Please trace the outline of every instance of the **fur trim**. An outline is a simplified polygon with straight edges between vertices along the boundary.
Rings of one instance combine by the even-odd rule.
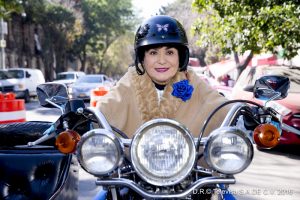
[[[159,101],[155,86],[150,77],[146,73],[142,75],[138,75],[134,68],[129,68],[130,73],[132,77],[131,79],[137,98],[138,107],[141,113],[141,116],[143,123],[152,119],[159,118],[167,118],[171,119],[175,118],[175,114],[177,110],[182,102],[182,100],[171,95],[173,89],[172,87],[173,83],[186,79],[186,76],[184,72],[179,72],[171,79],[170,83],[166,85],[161,100]]]

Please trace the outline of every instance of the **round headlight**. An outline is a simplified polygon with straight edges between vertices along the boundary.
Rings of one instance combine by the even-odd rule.
[[[173,185],[184,179],[190,172],[194,164],[196,156],[196,151],[193,139],[188,130],[176,121],[167,119],[154,119],[144,124],[138,129],[132,142],[130,152],[133,166],[139,176],[149,183],[154,185],[163,186]]]
[[[112,133],[104,129],[94,129],[84,134],[81,139],[78,145],[77,152],[77,157],[82,167],[89,173],[96,175],[105,175],[111,172],[117,168],[121,164],[123,157],[123,147],[121,143],[117,137]]]
[[[204,153],[205,159],[208,164],[214,169],[219,172],[226,174],[235,174],[240,172],[247,168],[251,162],[253,157],[253,148],[250,139],[239,129],[232,127],[222,127],[212,132],[205,146]]]

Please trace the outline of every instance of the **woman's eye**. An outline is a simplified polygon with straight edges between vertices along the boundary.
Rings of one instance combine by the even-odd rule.
[[[148,53],[151,55],[154,55],[158,53],[155,51],[151,51],[151,49]]]
[[[174,53],[174,51],[170,50],[168,51],[167,52],[168,55],[173,55]]]

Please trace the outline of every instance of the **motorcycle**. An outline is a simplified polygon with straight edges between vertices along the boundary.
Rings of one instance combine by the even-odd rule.
[[[74,99],[68,99],[67,89],[62,85],[51,83],[41,84],[37,89],[40,105],[47,107],[56,107],[62,110],[62,114],[56,122],[43,124],[39,122],[28,122],[24,124],[13,124],[6,127],[0,126],[0,147],[0,165],[4,172],[0,174],[1,192],[0,197],[4,199],[12,198],[18,195],[28,199],[67,199],[65,190],[71,188],[68,183],[76,185],[78,179],[78,170],[71,170],[71,165],[78,166],[75,157],[83,169],[97,178],[95,184],[104,187],[93,199],[234,199],[228,186],[235,183],[234,175],[243,171],[250,165],[253,157],[253,145],[263,148],[272,148],[277,145],[280,139],[281,128],[300,135],[300,131],[294,128],[282,123],[280,114],[273,109],[247,100],[230,100],[215,108],[203,125],[197,138],[192,137],[191,133],[180,123],[171,119],[153,119],[140,126],[132,139],[128,138],[125,133],[110,125],[103,114],[97,109],[90,107],[85,107],[83,101]],[[281,76],[265,76],[256,81],[253,93],[256,98],[268,101],[281,99],[287,96],[289,85],[289,79]],[[202,137],[207,125],[216,112],[228,104],[233,104],[220,127],[212,132],[208,137]],[[75,199],[77,192],[75,188],[69,192],[70,199]],[[8,176],[9,173],[24,177],[24,181]],[[204,166],[198,160],[205,159],[208,166]],[[31,124],[22,131],[26,124]],[[14,132],[12,127],[17,127]],[[40,166],[45,169],[40,171]],[[11,134],[10,132],[21,134]],[[77,175],[72,175],[75,171]]]
[[[29,200],[54,199],[73,200],[77,198],[78,194],[78,175],[79,165],[76,156],[68,152],[71,146],[64,146],[63,141],[57,144],[59,138],[54,137],[60,134],[64,140],[72,139],[70,141],[74,146],[79,139],[81,134],[87,131],[88,123],[79,126],[75,123],[82,120],[82,116],[76,114],[77,108],[84,108],[84,103],[77,100],[66,101],[65,97],[67,94],[65,85],[46,84],[41,86],[37,89],[41,105],[47,106],[46,100],[53,105],[57,106],[62,110],[62,114],[57,121],[53,123],[49,122],[33,121],[21,123],[0,124],[0,199],[9,200]]]

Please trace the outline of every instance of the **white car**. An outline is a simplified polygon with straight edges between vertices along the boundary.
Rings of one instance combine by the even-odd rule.
[[[76,81],[72,86],[69,91],[72,98],[80,98],[86,100],[90,100],[91,91],[94,89],[101,87],[105,87],[108,91],[112,85],[112,83],[110,80],[110,78],[103,74],[95,74],[91,75],[87,75],[83,76]]]
[[[0,70],[0,94],[1,92],[3,93],[14,92],[15,88],[16,90],[17,85],[12,83],[6,80],[11,78],[11,77],[8,73],[8,72],[4,70]]]
[[[20,68],[10,68],[6,70],[5,71],[9,74],[9,78],[5,80],[14,85],[15,85],[14,92],[15,93],[17,98],[21,98],[25,100],[25,102],[29,102],[30,101],[30,97],[33,97],[37,95],[36,92],[36,87],[40,84],[45,83],[45,79],[43,74],[40,69]]]
[[[79,71],[71,71],[67,72],[62,72],[57,74],[56,78],[53,82],[61,83],[67,85],[65,86],[69,87],[75,82],[82,76],[87,75],[83,72]]]

